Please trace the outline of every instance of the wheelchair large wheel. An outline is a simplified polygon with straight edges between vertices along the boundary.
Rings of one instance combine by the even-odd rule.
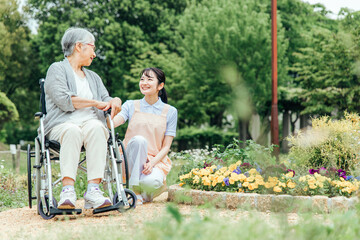
[[[122,207],[118,210],[121,211],[126,211],[136,207],[136,203],[137,199],[136,194],[132,191],[128,189],[124,189],[125,191],[126,196],[129,204],[129,206],[125,208],[126,207]],[[113,199],[113,204],[115,205],[119,201],[118,197],[118,193],[116,192]]]
[[[30,144],[28,144],[27,149],[27,170],[28,190],[28,194],[29,208],[32,208],[32,200],[35,199],[32,195],[32,178],[31,167],[32,169],[31,162],[31,158],[32,156]]]
[[[42,218],[46,220],[52,219],[56,215],[52,215],[48,212],[50,211],[49,206],[49,202],[48,204],[49,199],[48,195],[45,195],[46,209],[47,207],[48,213],[44,213],[43,208],[43,206],[42,201],[39,201],[38,207],[38,211]],[[57,207],[57,202],[55,198],[53,196],[53,204],[56,209]]]

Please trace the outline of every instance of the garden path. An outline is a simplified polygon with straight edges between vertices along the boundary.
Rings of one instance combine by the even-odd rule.
[[[48,233],[53,236],[59,235],[64,228],[72,228],[74,232],[81,231],[89,227],[109,225],[115,225],[122,228],[126,231],[130,230],[136,224],[141,224],[158,219],[165,213],[168,194],[166,192],[155,199],[153,203],[138,206],[135,210],[122,213],[116,211],[94,215],[91,210],[84,210],[81,215],[73,216],[57,216],[50,220],[44,220],[38,215],[34,207],[31,209],[27,207],[8,210],[0,213],[0,239],[26,239],[30,236],[35,239],[39,235],[44,236]],[[241,210],[217,209],[216,214],[236,220],[248,216],[251,212]],[[178,207],[181,213],[186,216],[190,216],[192,213],[197,212],[201,215],[207,214],[210,210],[205,208],[181,204]],[[298,220],[297,214],[288,214],[288,221],[295,224]],[[255,212],[261,219],[269,219],[271,213],[267,212],[263,213],[259,212]],[[83,209],[84,201],[79,199],[76,205]]]

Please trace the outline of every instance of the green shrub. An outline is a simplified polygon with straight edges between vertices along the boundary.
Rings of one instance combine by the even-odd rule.
[[[353,171],[358,167],[359,162],[360,144],[360,117],[356,114],[351,114],[345,113],[345,118],[341,120],[333,121],[328,118],[330,117],[322,117],[312,120],[312,129],[305,132],[300,132],[295,136],[290,137],[289,140],[292,145],[289,155],[289,160],[299,167],[304,168],[335,167],[335,168]]]
[[[225,147],[225,146],[217,144],[211,151],[205,149],[201,149],[187,150],[172,154],[170,157],[174,162],[181,161],[182,167],[179,173],[179,176],[183,174],[187,173],[191,171],[191,169],[208,167],[212,165],[223,166],[228,166],[235,163],[240,160],[250,164],[256,168],[259,169],[259,168],[264,169],[269,166],[274,165],[276,161],[275,157],[272,156],[273,146],[268,148],[261,145],[251,140],[246,141],[246,144],[244,148],[239,147],[241,141],[234,139],[231,143]]]
[[[186,127],[178,130],[177,135],[174,141],[174,148],[172,149],[177,149],[178,151],[188,149],[206,148],[211,147],[216,144],[221,144],[226,146],[232,142],[234,138],[238,136],[238,133],[229,131],[225,131],[221,129],[214,127],[206,127],[202,128],[196,127]]]

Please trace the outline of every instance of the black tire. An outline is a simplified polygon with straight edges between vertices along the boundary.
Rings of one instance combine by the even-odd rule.
[[[38,206],[38,211],[42,218],[46,220],[47,220],[51,219],[56,216],[54,215],[50,215],[48,211],[48,213],[45,214],[43,211],[43,207],[42,209],[43,205],[41,200],[40,199]],[[46,207],[48,210],[49,211],[49,206],[48,202],[49,198],[48,195],[45,195]],[[53,196],[53,204],[56,209],[57,207],[57,202],[55,198]]]
[[[125,191],[126,196],[129,204],[129,207],[126,208],[122,207],[118,210],[121,211],[126,211],[131,209],[135,209],[136,207],[137,198],[135,193],[132,191],[128,189],[124,189]],[[118,197],[118,193],[116,192],[113,199],[113,203],[114,205],[119,202]]]
[[[32,208],[32,201],[33,197],[32,196],[32,184],[31,163],[31,149],[30,144],[28,144],[27,149],[27,164],[28,186],[28,194],[29,208]]]
[[[126,185],[127,190],[129,187],[129,180],[128,165],[127,157],[126,155],[125,148],[122,141],[119,141],[119,143],[121,147],[123,155],[124,162],[125,166],[125,171]]]

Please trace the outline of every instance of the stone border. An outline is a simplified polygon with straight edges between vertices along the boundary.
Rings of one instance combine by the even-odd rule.
[[[193,190],[194,189],[188,190],[183,188],[178,185],[173,185],[168,188],[168,201],[174,201],[180,203],[195,205],[211,204],[217,207],[224,208],[235,209],[239,208],[254,209],[263,212],[269,211],[278,212],[299,212],[297,211],[305,212],[328,213],[335,211],[340,211],[345,212],[354,207],[360,200],[356,197],[348,198],[340,196],[331,198],[324,196],[301,196],[281,195],[246,193],[234,193],[209,191]]]

